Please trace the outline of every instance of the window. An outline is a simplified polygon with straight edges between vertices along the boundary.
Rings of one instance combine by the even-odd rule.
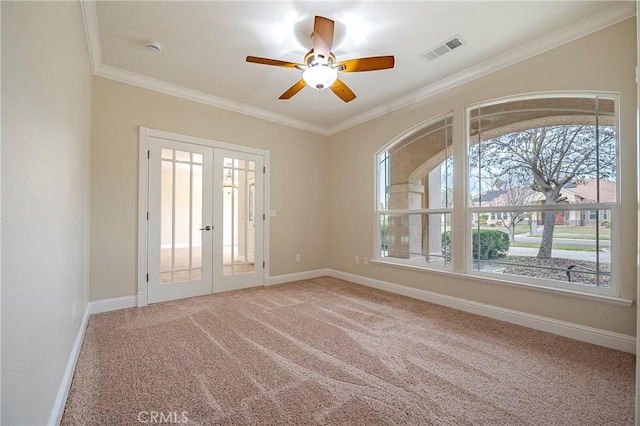
[[[380,152],[377,157],[377,194],[378,258],[411,265],[428,265],[440,268],[449,268],[452,260],[451,239],[453,175],[452,148],[452,115],[447,115],[430,121],[407,132]]]
[[[509,280],[548,286],[576,289],[587,292],[611,292],[611,260],[613,251],[609,222],[603,219],[615,216],[618,206],[617,185],[617,141],[615,103],[613,97],[575,96],[535,97],[488,104],[468,109],[468,150],[469,172],[468,198],[476,200],[467,210],[473,218],[488,214],[507,216],[499,228],[489,228],[476,220],[468,231],[471,257],[465,269],[472,274],[495,276],[499,274]]]
[[[586,293],[616,295],[615,269],[610,266],[616,259],[615,225],[619,208],[616,97],[612,96],[555,94],[513,98],[466,108],[468,135],[459,132],[453,137],[453,128],[463,129],[463,125],[454,123],[452,113],[432,119],[398,137],[377,154],[377,260],[389,263],[455,271],[459,273],[500,279],[510,283],[559,288]],[[454,166],[467,183],[465,193],[457,192],[454,206],[453,176]]]

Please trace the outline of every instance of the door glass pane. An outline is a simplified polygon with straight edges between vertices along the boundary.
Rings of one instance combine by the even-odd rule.
[[[175,152],[171,149],[162,149],[161,152],[161,158],[163,159],[167,159],[172,160],[173,158],[173,152]]]
[[[203,175],[202,154],[193,154],[193,160],[201,162],[196,164],[192,161],[192,153],[185,151],[175,151],[175,159],[172,159],[174,150],[162,149],[162,156],[168,158],[161,160],[161,240],[160,279],[161,283],[168,283],[201,279],[202,275],[202,232],[200,228],[206,226],[203,222],[202,212],[203,204]]]
[[[175,153],[177,162],[178,161],[185,162],[190,162],[191,160],[191,154],[190,152],[180,151],[176,151]]]
[[[189,257],[190,239],[190,212],[191,208],[190,197],[191,181],[190,164],[176,164],[175,201],[174,212],[175,210],[175,222],[174,226],[175,232],[175,270],[183,270],[189,268],[190,261]],[[177,150],[176,154],[180,153]]]
[[[255,256],[254,252],[255,238],[255,162],[237,159],[225,158],[223,163],[227,166],[223,170],[223,275],[232,275],[250,273],[255,271]]]
[[[174,273],[174,282],[189,281],[190,277],[190,275],[189,271],[180,271]]]
[[[191,268],[202,268],[202,238],[204,232],[199,229],[207,225],[202,222],[202,191],[203,183],[202,166],[198,165],[192,165],[192,208],[191,212],[192,216],[191,227]]]
[[[248,209],[246,207],[246,173],[244,170],[236,170],[235,176],[237,184],[236,197],[234,197],[234,210],[235,214],[234,229],[234,258],[238,262],[246,262],[246,226]]]
[[[161,254],[160,271],[171,271],[173,266],[173,201],[173,161],[162,161],[161,166]],[[174,152],[171,150],[162,150],[169,151]]]

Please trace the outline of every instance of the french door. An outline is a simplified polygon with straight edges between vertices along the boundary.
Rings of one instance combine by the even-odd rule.
[[[214,292],[244,288],[262,284],[263,250],[263,228],[264,224],[263,203],[263,158],[257,155],[219,149],[215,149],[214,188],[215,222],[213,262],[214,266]]]
[[[158,302],[208,294],[263,284],[263,156],[238,152],[160,138],[150,137],[148,153],[149,186],[148,195],[148,243],[147,247],[148,291],[148,303]]]

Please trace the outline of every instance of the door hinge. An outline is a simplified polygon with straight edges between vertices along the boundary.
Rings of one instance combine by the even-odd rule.
[[[146,215],[147,220],[149,220],[149,212],[147,212]]]
[[[263,173],[266,173],[266,166],[263,166]]]
[[[266,262],[264,260],[262,263],[263,268],[267,267],[266,266]]]
[[[147,153],[147,158],[150,159],[150,150],[148,150]]]
[[[149,279],[149,275],[147,272],[146,276],[146,280],[148,283]]]
[[[266,216],[263,212],[263,221],[266,220]]]

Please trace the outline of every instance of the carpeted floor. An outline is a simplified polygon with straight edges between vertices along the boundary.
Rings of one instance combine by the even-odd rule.
[[[195,425],[388,425],[633,425],[635,356],[364,287],[333,278],[320,278],[271,287],[250,289],[94,315],[90,319],[63,418],[62,425],[121,425],[185,423]]]

